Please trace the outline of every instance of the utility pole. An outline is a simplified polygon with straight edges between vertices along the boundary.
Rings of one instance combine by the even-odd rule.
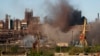
[[[72,32],[72,47],[74,43],[73,36],[73,30]]]
[[[7,51],[8,40],[6,40],[6,53]]]
[[[40,50],[40,34],[41,33],[37,32],[37,55],[39,56],[40,54],[39,55],[40,51],[39,48]]]

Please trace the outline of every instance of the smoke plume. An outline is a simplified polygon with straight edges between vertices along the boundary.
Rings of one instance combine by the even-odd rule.
[[[95,21],[97,22],[92,22],[88,25],[89,27],[89,32],[87,34],[87,38],[88,42],[92,45],[100,45],[100,30],[99,32],[100,26],[100,21]]]
[[[48,14],[46,18],[47,20],[46,21],[50,24],[55,27],[59,27],[63,32],[68,31],[71,27],[72,26],[77,24],[81,24],[80,19],[81,21],[81,11],[75,9],[69,4],[67,0],[59,0],[58,3],[54,4],[50,3],[48,3],[48,7],[49,11],[48,9]]]
[[[75,9],[67,2],[69,1],[63,0],[58,0],[58,3],[54,4],[50,3],[49,1],[48,4],[45,5],[48,5],[47,10],[46,14],[47,12],[48,14],[45,18],[45,20],[46,24],[43,24],[43,27],[42,25],[44,32],[42,33],[46,34],[47,38],[48,36],[48,41],[51,42],[53,42],[53,45],[55,43],[62,42],[69,43],[70,44],[73,39],[79,39],[79,33],[80,33],[78,29],[79,29],[81,28],[76,26],[79,24],[82,24],[83,22],[83,18],[81,18],[81,11]]]

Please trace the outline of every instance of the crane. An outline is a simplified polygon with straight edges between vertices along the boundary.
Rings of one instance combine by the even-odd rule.
[[[86,39],[86,30],[87,20],[88,19],[84,18],[84,24],[82,25],[83,27],[81,28],[83,28],[81,33],[80,36],[80,45],[83,46],[87,46],[88,45]]]

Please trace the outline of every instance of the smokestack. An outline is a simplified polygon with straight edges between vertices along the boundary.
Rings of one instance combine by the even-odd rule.
[[[99,12],[98,14],[98,20],[99,18]]]
[[[10,29],[10,15],[6,14],[5,19],[5,29]]]

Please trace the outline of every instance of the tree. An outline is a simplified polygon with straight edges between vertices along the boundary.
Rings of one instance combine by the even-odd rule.
[[[84,52],[84,48],[80,47],[73,47],[70,51],[69,49],[69,54],[73,55],[78,54]]]

